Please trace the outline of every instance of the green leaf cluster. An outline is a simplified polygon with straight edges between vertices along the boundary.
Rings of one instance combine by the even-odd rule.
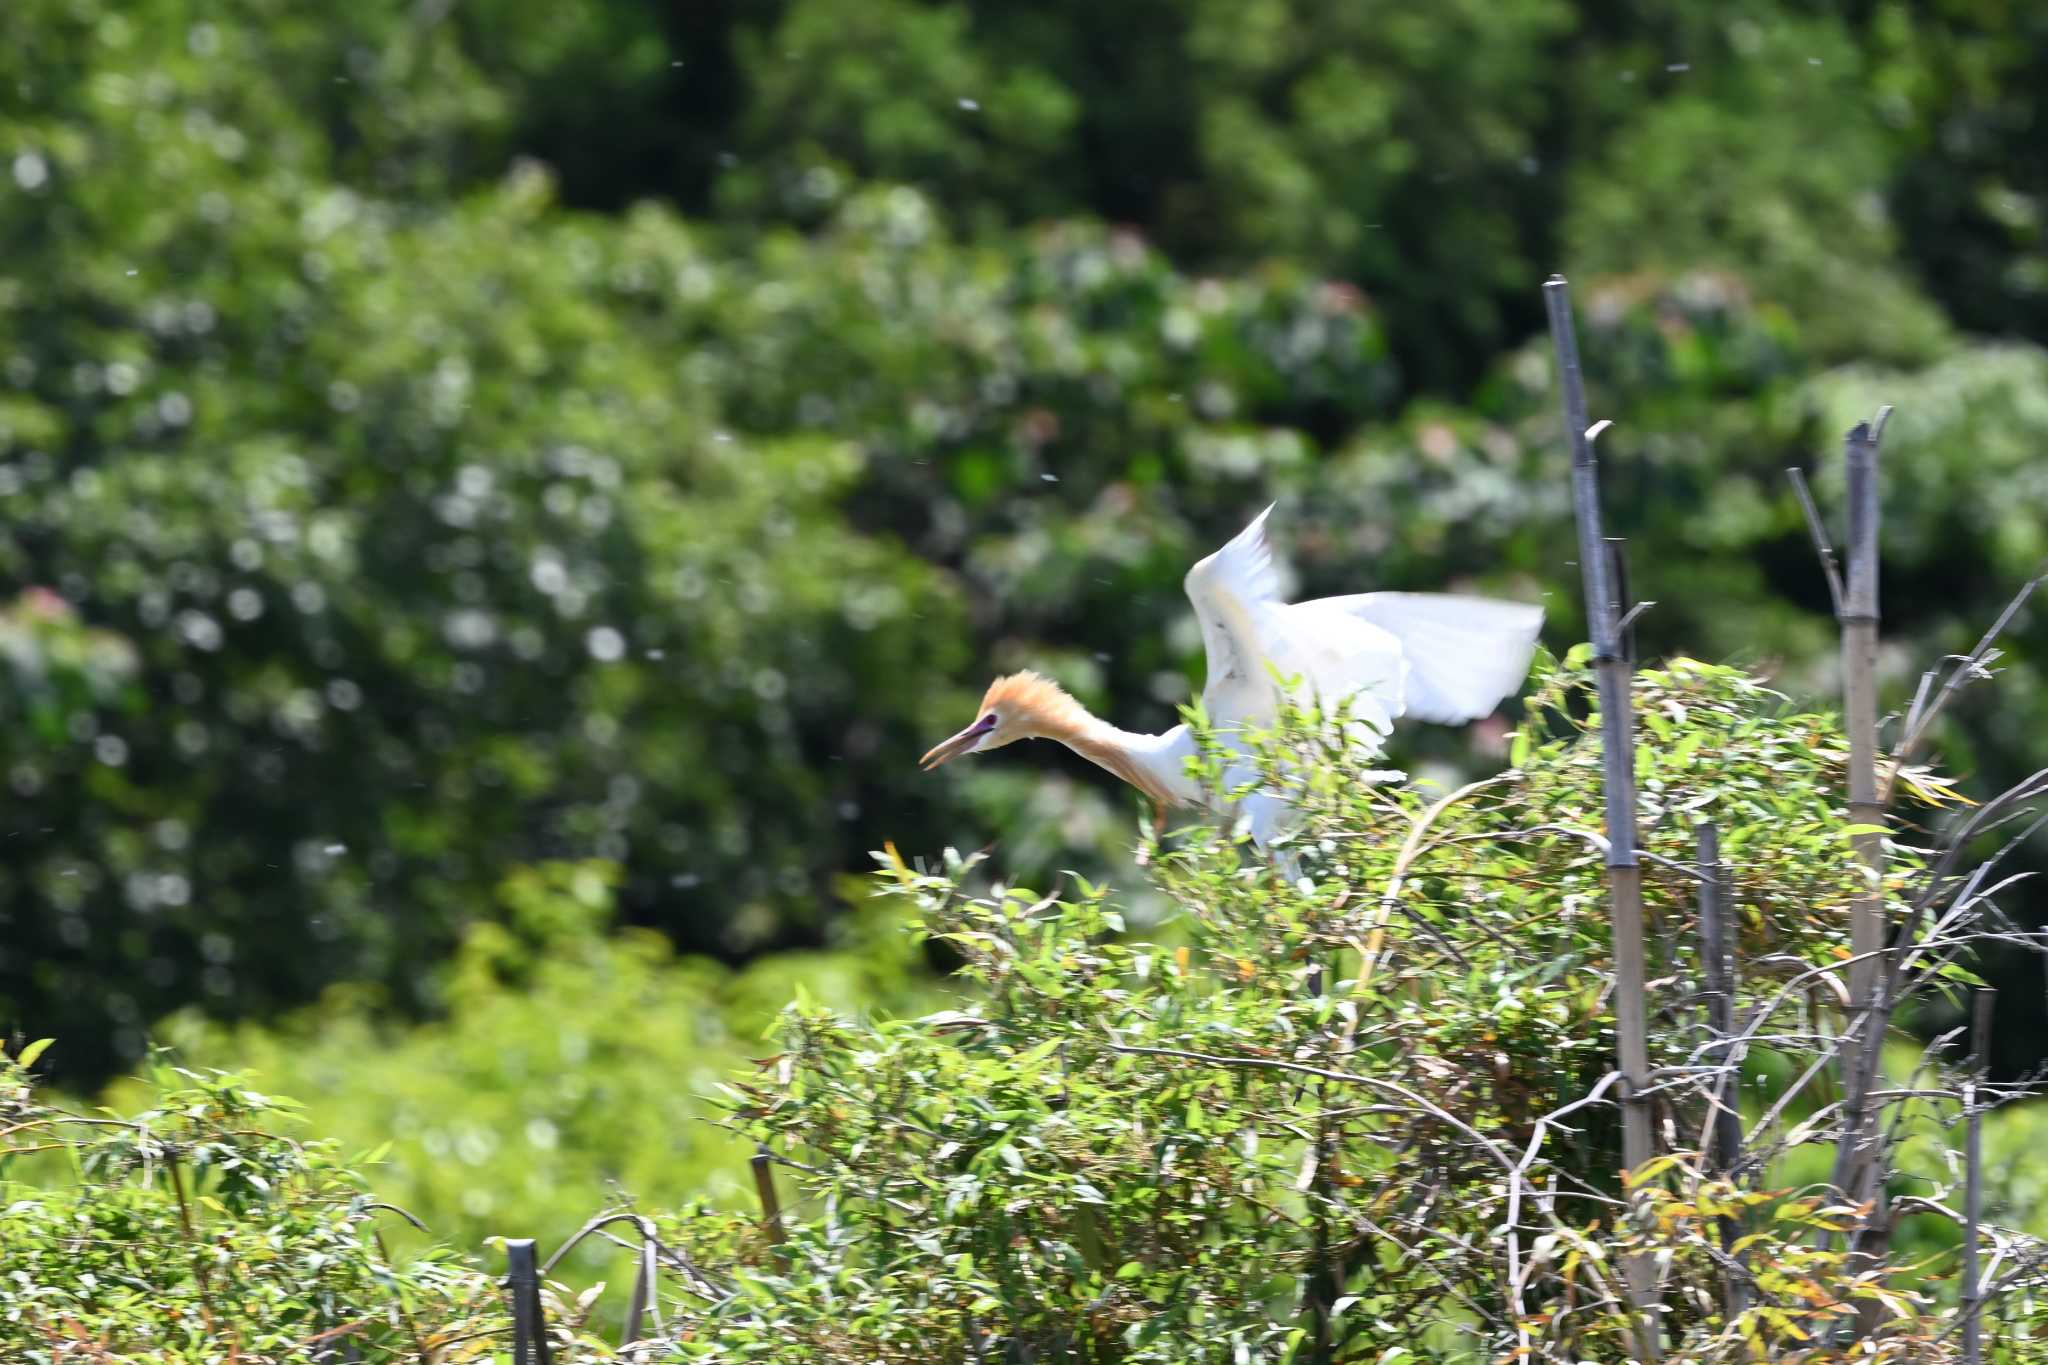
[[[100,1360],[195,1365],[233,1359],[257,1365],[308,1365],[329,1359],[346,1335],[369,1361],[488,1361],[510,1326],[502,1298],[489,1276],[442,1251],[395,1260],[384,1248],[381,1229],[395,1221],[331,1141],[293,1137],[303,1121],[292,1102],[256,1091],[242,1075],[163,1068],[154,1076],[150,1107],[125,1118],[77,1113],[54,1106],[32,1089],[27,1070],[39,1046],[0,1056],[0,1244],[6,1248],[7,1273],[0,1277],[0,1353],[15,1361]]]

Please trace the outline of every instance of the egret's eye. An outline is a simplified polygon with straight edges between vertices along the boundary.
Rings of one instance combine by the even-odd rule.
[[[993,728],[998,724],[999,718],[996,713],[989,713],[983,717],[979,723],[984,728]]]

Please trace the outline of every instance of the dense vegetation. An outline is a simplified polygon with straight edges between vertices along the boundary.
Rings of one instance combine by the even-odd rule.
[[[1829,717],[1791,709],[1738,671],[1681,660],[1639,677],[1634,698],[1647,732],[1638,753],[1652,958],[1658,1158],[1634,1174],[1632,1211],[1618,1210],[1611,1040],[1616,1024],[1599,826],[1598,722],[1569,722],[1587,678],[1569,666],[1547,676],[1503,776],[1449,793],[1368,782],[1313,723],[1277,741],[1307,815],[1297,882],[1205,828],[1154,854],[1186,942],[1129,941],[1116,899],[1084,882],[1047,891],[982,884],[975,858],[929,873],[889,869],[938,934],[961,949],[981,994],[963,1010],[906,1022],[862,1022],[794,1008],[761,1078],[732,1089],[734,1116],[787,1166],[810,1211],[764,1273],[757,1238],[706,1218],[691,1249],[708,1274],[678,1343],[685,1359],[1243,1361],[1639,1361],[1618,1280],[1632,1254],[1654,1263],[1668,1358],[1690,1362],[1954,1360],[1954,1161],[1942,1134],[1955,1112],[1936,1066],[1922,1066],[1898,1125],[1919,1146],[1893,1179],[1896,1227],[1876,1267],[1843,1252],[1853,1212],[1799,1172],[1829,1148],[1841,1106],[1800,1094],[1826,1044],[1806,1031],[1806,997],[1847,952],[1847,907],[1859,884],[1838,787],[1848,745]],[[1728,888],[1743,978],[1734,1015],[1763,1040],[1740,1099],[1748,1117],[1740,1159],[1711,1154],[1704,1092],[1686,1079],[1713,1058],[1692,855],[1699,820],[1725,821]],[[2015,1273],[1988,1335],[2016,1359],[2044,1323],[2043,1245],[2014,1235],[1999,1242]],[[1927,865],[1899,846],[1886,891],[1901,910],[1930,884]],[[1868,1308],[1883,1328],[1854,1345],[1843,1330]]]
[[[994,880],[978,854],[923,872],[885,851],[881,882],[965,962],[951,1007],[913,1017],[798,1000],[779,1020],[773,1052],[737,1068],[722,1089],[723,1122],[770,1157],[780,1214],[642,1200],[660,1167],[633,1171],[616,1227],[658,1286],[653,1313],[626,1312],[650,1345],[615,1357],[619,1320],[595,1293],[552,1295],[557,1360],[842,1362],[1026,1359],[1116,1362],[1617,1361],[1642,1358],[1617,1285],[1630,1255],[1655,1262],[1667,1359],[1709,1365],[1759,1359],[1935,1363],[1959,1360],[1954,1072],[1937,1058],[1898,1057],[1891,1237],[1873,1265],[1848,1252],[1853,1210],[1826,1198],[1824,1171],[1842,1108],[1806,1065],[1826,1050],[1811,1021],[1847,948],[1848,903],[1861,886],[1840,791],[1847,746],[1831,716],[1792,706],[1739,671],[1679,659],[1636,683],[1654,976],[1657,1160],[1621,1185],[1612,1081],[1613,984],[1598,832],[1601,772],[1583,670],[1546,667],[1506,774],[1454,791],[1366,780],[1317,717],[1293,717],[1272,743],[1306,809],[1297,879],[1202,825],[1148,848],[1151,881],[1175,913],[1154,931],[1133,931],[1117,895],[1077,878],[1040,892]],[[118,1124],[51,1108],[0,1058],[0,1235],[26,1273],[0,1279],[0,1347],[55,1362],[63,1342],[94,1342],[92,1359],[306,1361],[346,1332],[372,1361],[463,1362],[504,1346],[509,1323],[488,1279],[458,1260],[393,1261],[378,1226],[400,1224],[322,1144],[275,1136],[292,1109],[234,1077],[159,1073],[138,1115]],[[1746,1118],[1741,1161],[1704,1153],[1713,1052],[1691,857],[1699,819],[1721,823],[1740,979],[1735,1012],[1755,1038],[1737,1097]],[[1986,1169],[2001,1271],[1986,1322],[1993,1360],[2019,1362],[2048,1325],[2048,1245],[2022,1229],[2033,1200],[1996,1158]],[[562,868],[506,892],[523,933],[585,919],[603,897],[590,869]],[[1896,908],[1954,882],[1901,840],[1885,882]],[[663,1131],[676,1119],[660,1092],[595,1097],[593,1119]],[[472,970],[551,972],[505,937]],[[55,1148],[75,1162],[69,1179],[7,1185]],[[617,1075],[603,1039],[560,1082]],[[545,1210],[549,1192],[486,1166],[503,1192]],[[594,959],[588,950],[536,998],[553,1003]],[[592,1127],[564,1130],[564,1146],[621,1152]],[[660,1003],[628,988],[611,997],[664,1022]],[[1941,890],[1966,925],[1996,911]],[[1882,1327],[1858,1346],[1845,1331],[1866,1310]],[[1942,992],[1965,975],[1938,962],[1923,984]],[[612,1275],[633,1278],[634,1256],[607,1247]]]
[[[1591,277],[1589,346],[1619,494],[1615,528],[1658,548],[1638,569],[1644,649],[1776,660],[1795,689],[1822,681],[1828,623],[1780,469],[1813,458],[1880,391],[1902,411],[1891,442],[1887,631],[1941,651],[2048,548],[2032,459],[2048,431],[2048,157],[2038,140],[2040,16],[1995,4],[1446,5],[1409,15],[1265,3],[577,5],[22,0],[0,18],[0,573],[12,587],[1,762],[13,794],[0,896],[0,1007],[14,1024],[66,1038],[51,1060],[82,1081],[137,1057],[152,1022],[176,1007],[265,1015],[348,980],[431,1010],[439,963],[512,865],[557,856],[615,863],[623,918],[727,959],[823,937],[838,878],[886,833],[917,849],[1001,834],[1016,872],[1126,866],[1124,805],[1069,769],[1011,767],[920,781],[909,763],[989,668],[1033,661],[1134,725],[1169,722],[1198,653],[1176,587],[1188,559],[1276,495],[1307,587],[1484,585],[1532,594],[1568,584],[1570,549],[1534,284],[1553,265]],[[2018,703],[1951,736],[1955,761],[1995,778],[2038,754],[2043,715]],[[2020,636],[2010,697],[2031,697],[2039,647]],[[1568,593],[1552,600],[1557,634],[1576,629]],[[1440,759],[1486,759],[1439,737]]]
[[[1191,873],[1139,874],[1128,797],[1064,754],[1017,751],[922,778],[911,758],[960,723],[990,671],[1031,664],[1130,727],[1166,726],[1200,678],[1179,575],[1270,498],[1304,592],[1465,586],[1546,601],[1555,645],[1581,637],[1566,478],[1536,284],[1552,268],[1576,279],[1614,532],[1633,538],[1641,655],[1743,660],[1794,695],[1832,697],[1834,623],[1783,468],[1817,461],[1879,400],[1898,405],[1885,445],[1884,701],[1903,704],[1923,663],[1962,648],[2048,554],[2048,88],[2035,76],[2048,10],[1987,0],[1738,0],[1725,4],[1462,0],[1405,10],[1273,0],[764,0],[749,5],[495,0],[13,0],[0,8],[0,779],[0,1038],[58,1038],[36,1067],[81,1093],[140,1065],[153,1038],[253,1081],[193,1083],[225,1105],[252,1087],[302,1096],[318,1133],[393,1156],[368,1177],[460,1247],[493,1233],[564,1237],[616,1181],[652,1206],[745,1196],[742,1142],[705,1124],[694,1093],[737,1061],[799,982],[822,1007],[913,1015],[942,987],[870,897],[869,849],[985,848],[1006,881],[1050,888],[1063,868],[1118,884],[1122,911],[1170,957],[1217,889]],[[1985,791],[2048,762],[2044,638],[2024,617],[2009,635],[1996,702],[1966,699],[1940,735],[1943,763]],[[2002,1217],[2045,1234],[2038,1116],[2015,1111],[1992,1126]],[[2002,1075],[2043,1061],[2038,962],[1994,958]],[[1405,735],[1401,760],[1441,780],[1507,759],[1503,726]],[[335,1191],[359,1178],[315,1162],[300,1178],[355,1276],[384,1274]],[[802,1016],[858,1050],[937,1064],[978,1035],[862,1034]],[[141,1080],[107,1097],[137,1115],[190,1107]],[[2003,903],[2037,925],[2048,903],[2023,883]],[[1913,1020],[1931,1037],[1958,1019],[1937,996]]]
[[[497,893],[504,920],[473,923],[436,986],[442,1009],[431,1023],[408,1028],[345,987],[271,1025],[218,1026],[192,1010],[164,1022],[158,1037],[188,1059],[242,1068],[268,1088],[302,1099],[309,1124],[354,1151],[388,1147],[392,1159],[371,1174],[380,1195],[416,1215],[439,1240],[474,1249],[491,1236],[533,1235],[557,1244],[615,1190],[625,1190],[650,1207],[672,1207],[698,1195],[728,1204],[751,1197],[745,1144],[720,1128],[708,1099],[734,1070],[772,1049],[761,1036],[796,993],[823,1009],[915,1014],[941,1000],[909,967],[914,946],[901,929],[902,915],[873,906],[836,951],[768,955],[735,972],[701,960],[679,960],[661,935],[645,928],[609,933],[614,906],[603,864],[570,864],[518,870]],[[131,1081],[115,1088],[108,1099],[123,1110],[147,1107],[149,1086]],[[594,1248],[570,1267],[581,1278],[617,1278]],[[404,1225],[385,1229],[396,1247],[413,1241]]]

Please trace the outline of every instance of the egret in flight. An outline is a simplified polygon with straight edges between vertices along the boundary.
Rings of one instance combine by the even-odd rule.
[[[1193,567],[1183,582],[1203,635],[1208,673],[1200,701],[1213,731],[1240,756],[1224,773],[1224,790],[1239,790],[1257,778],[1243,733],[1276,726],[1282,704],[1316,704],[1351,717],[1356,738],[1375,747],[1399,717],[1456,725],[1488,715],[1525,680],[1543,615],[1541,607],[1460,595],[1384,592],[1333,597],[1287,604],[1265,531],[1271,505],[1238,536]],[[1030,671],[999,677],[988,689],[973,724],[930,750],[921,761],[926,772],[965,754],[985,752],[1028,738],[1054,739],[1132,785],[1152,801],[1162,821],[1167,808],[1209,805],[1200,784],[1187,770],[1198,746],[1185,724],[1155,735],[1128,732],[1097,718],[1055,683]],[[1264,848],[1282,829],[1290,806],[1283,794],[1256,789],[1239,802],[1237,813],[1256,844]]]

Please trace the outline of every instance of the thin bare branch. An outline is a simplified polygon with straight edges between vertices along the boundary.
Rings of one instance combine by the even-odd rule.
[[[1996,654],[1995,644],[2043,581],[2048,581],[2048,573],[2042,573],[2031,579],[2019,589],[1970,652],[1959,660],[1930,704],[1923,706],[1922,699],[1936,670],[1930,669],[1923,677],[1913,706],[1909,709],[1902,734],[1893,752],[1884,795],[1888,795],[1892,781],[1917,750],[1932,726],[1955,696],[1968,682],[1989,676],[1988,666]]]
[[[1831,544],[1802,470],[1792,466],[1786,472],[1801,508],[1829,587],[1833,610],[1838,617],[1844,611],[1844,590],[1835,550]]]

